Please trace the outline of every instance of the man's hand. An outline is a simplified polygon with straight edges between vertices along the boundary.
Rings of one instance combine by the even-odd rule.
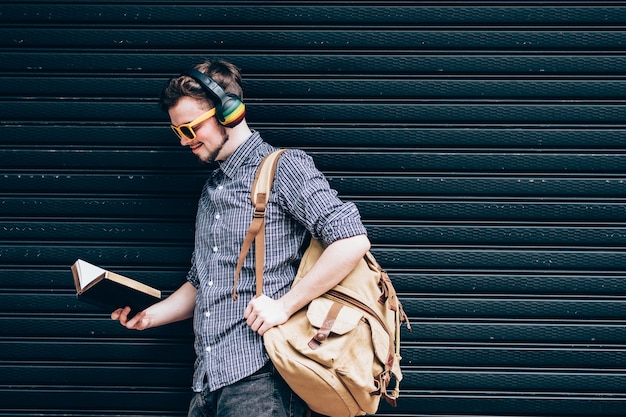
[[[111,313],[111,319],[118,320],[125,328],[136,330],[143,330],[187,319],[193,316],[197,291],[195,287],[189,282],[186,282],[168,297],[152,305],[129,319],[130,307],[120,308]]]
[[[244,313],[244,318],[246,318],[247,325],[254,331],[262,335],[269,329],[275,326],[283,323],[287,321],[288,316],[281,302],[264,295],[259,296],[261,297],[253,298],[248,305]]]
[[[150,320],[145,310],[138,313],[130,319],[128,319],[128,315],[131,310],[130,307],[120,308],[116,310],[111,313],[111,320],[117,320],[125,327],[129,329],[138,330],[144,330],[150,327]]]

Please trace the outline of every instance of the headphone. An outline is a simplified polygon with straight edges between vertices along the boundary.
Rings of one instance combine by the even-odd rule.
[[[183,71],[183,75],[188,75],[197,81],[207,93],[217,100],[216,111],[216,117],[219,123],[224,126],[230,128],[234,127],[244,119],[245,113],[245,105],[238,96],[232,93],[226,93],[214,79],[207,75],[193,68]]]

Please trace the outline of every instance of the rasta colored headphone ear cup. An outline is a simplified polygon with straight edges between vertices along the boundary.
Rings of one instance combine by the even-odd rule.
[[[227,94],[225,99],[222,101],[221,108],[218,119],[223,126],[228,127],[233,127],[240,123],[243,119],[245,115],[245,106],[243,102],[234,94]]]
[[[245,118],[245,105],[238,96],[232,93],[227,93],[220,87],[218,83],[209,76],[193,68],[183,71],[183,74],[191,77],[197,81],[207,93],[217,100],[216,107],[216,117],[220,124],[226,127],[233,127],[239,124]]]

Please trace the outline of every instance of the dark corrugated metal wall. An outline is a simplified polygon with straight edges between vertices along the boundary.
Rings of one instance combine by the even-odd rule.
[[[74,300],[69,265],[80,257],[170,291],[179,286],[189,264],[196,199],[206,172],[185,149],[180,149],[155,101],[166,78],[209,55],[230,59],[243,69],[249,122],[275,145],[308,149],[344,198],[356,200],[368,227],[377,257],[390,271],[416,329],[403,340],[405,381],[398,409],[382,407],[380,416],[626,416],[626,249],[626,105],[626,9],[621,2],[469,2],[286,2],[116,1],[4,1],[0,11],[0,416],[57,415],[184,415],[188,403],[192,359],[190,323],[131,333],[95,310]]]

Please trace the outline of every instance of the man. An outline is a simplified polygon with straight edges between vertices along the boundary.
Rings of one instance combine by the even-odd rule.
[[[274,149],[246,124],[240,73],[234,65],[224,61],[207,61],[170,80],[161,95],[161,106],[168,114],[181,145],[187,147],[204,163],[217,162],[218,168],[211,172],[203,188],[197,211],[195,245],[187,281],[170,296],[128,319],[129,308],[115,310],[110,316],[129,329],[141,330],[194,317],[196,361],[192,387],[196,394],[190,403],[189,416],[240,417],[246,415],[258,417],[287,417],[304,415],[304,406],[273,368],[264,349],[262,336],[269,328],[284,323],[289,317],[342,280],[371,247],[356,206],[339,200],[322,173],[315,168],[311,158],[301,150],[288,150],[280,158],[266,215],[266,252],[263,295],[255,299],[254,255],[246,257],[236,289],[233,278],[242,242],[253,215],[250,193],[256,170],[262,158]],[[318,262],[296,287],[290,287],[310,234],[328,245]]]

